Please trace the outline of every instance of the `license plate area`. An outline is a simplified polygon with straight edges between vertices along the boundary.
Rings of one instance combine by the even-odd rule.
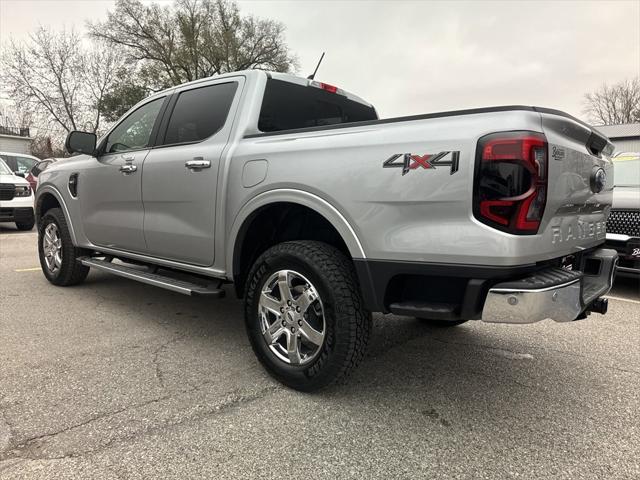
[[[640,260],[640,240],[632,240],[628,242],[626,250],[626,257],[630,259],[636,260]]]

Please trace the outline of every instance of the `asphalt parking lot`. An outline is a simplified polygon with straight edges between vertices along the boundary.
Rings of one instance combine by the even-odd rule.
[[[37,478],[334,478],[640,478],[640,288],[637,281],[619,281],[611,294],[609,314],[569,324],[546,322],[525,326],[503,326],[473,322],[448,330],[429,328],[410,318],[375,315],[371,352],[347,384],[311,395],[288,390],[269,378],[256,361],[245,335],[240,304],[231,291],[223,301],[192,298],[93,271],[82,286],[64,289],[51,286],[39,271],[35,233],[21,233],[2,223],[0,235],[0,479]]]

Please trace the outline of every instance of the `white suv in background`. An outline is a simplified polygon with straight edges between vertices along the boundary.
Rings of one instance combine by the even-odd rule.
[[[35,224],[34,209],[34,194],[28,181],[14,174],[4,161],[0,159],[0,222],[14,222],[19,230],[31,230]]]
[[[31,169],[40,162],[40,159],[34,156],[20,153],[0,152],[0,160],[4,160],[4,161],[11,171],[21,176],[26,176]]]

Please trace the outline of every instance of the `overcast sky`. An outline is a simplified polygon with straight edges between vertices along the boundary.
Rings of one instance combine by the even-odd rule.
[[[285,25],[287,42],[299,58],[300,74],[309,75],[323,50],[327,52],[317,78],[353,92],[373,103],[382,117],[386,117],[492,105],[523,104],[553,107],[583,118],[583,95],[606,82],[614,82],[640,75],[640,0],[616,1],[594,1],[476,2],[298,0],[292,1],[244,0],[239,2],[242,12],[279,20]],[[0,41],[25,38],[39,24],[59,28],[66,26],[84,30],[86,19],[101,19],[114,2],[104,0],[0,0]]]

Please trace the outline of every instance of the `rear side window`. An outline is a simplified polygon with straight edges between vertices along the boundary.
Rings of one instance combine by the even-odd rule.
[[[266,87],[260,114],[258,127],[260,131],[269,132],[363,121],[376,120],[377,116],[373,107],[351,100],[340,94],[332,93],[316,87],[304,86],[289,82],[273,79],[269,79]]]
[[[237,81],[198,88],[180,93],[170,118],[163,144],[173,144],[197,142],[209,137],[221,129],[225,123],[238,85]]]

